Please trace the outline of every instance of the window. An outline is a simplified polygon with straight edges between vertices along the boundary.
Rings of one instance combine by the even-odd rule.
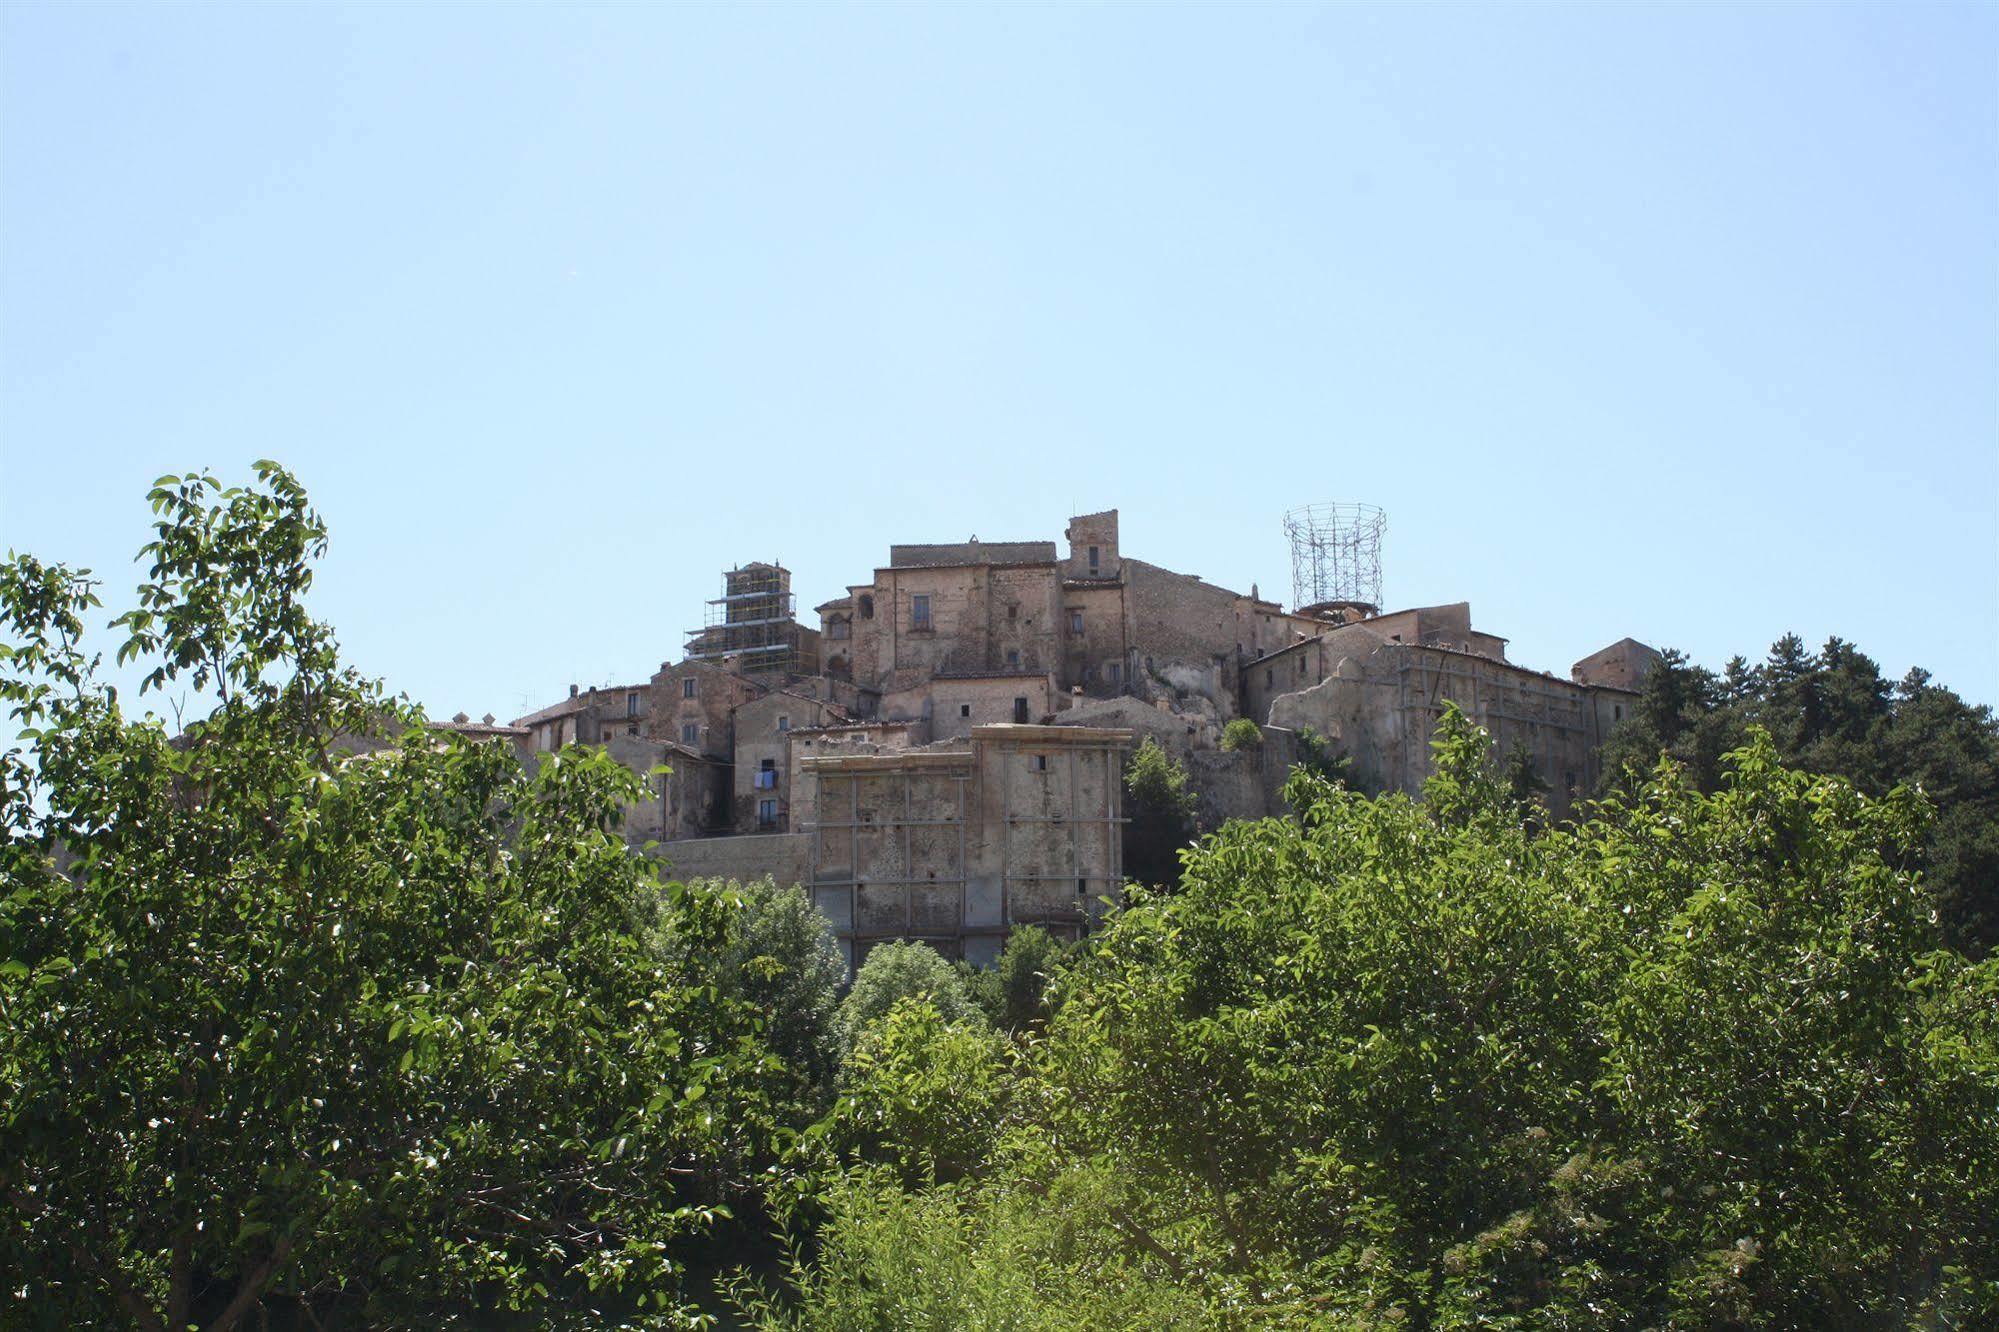
[[[1121,664],[1113,662],[1106,665],[1105,670],[1106,679],[1113,684],[1121,682]]]
[[[1087,893],[1088,879],[1079,877],[1077,881],[1077,886],[1076,891],[1078,896],[1085,896]]]
[[[959,714],[961,718],[969,718],[971,715],[971,705],[967,703],[960,705],[960,712]]]
[[[1018,724],[1025,724],[1029,719],[1028,706],[1028,699],[1024,697],[1016,697],[1014,701],[1014,721]]]
[[[849,638],[851,634],[851,625],[849,620],[844,617],[836,617],[828,620],[826,627],[826,634],[829,639],[836,640],[844,640]]]
[[[1007,666],[1010,668],[1018,668],[1020,664],[1020,654],[1018,650],[1009,650],[1006,655]]]
[[[753,785],[755,789],[766,790],[775,790],[777,783],[777,775],[774,768],[774,760],[770,758],[760,760],[759,769],[753,776]]]
[[[1079,609],[1070,609],[1069,614],[1069,631],[1072,636],[1081,636],[1084,631],[1084,612]]]
[[[775,799],[763,799],[758,802],[757,811],[758,827],[765,830],[775,828],[777,824],[777,803]]]
[[[685,723],[681,729],[681,738],[683,743],[690,746],[698,746],[699,738],[699,726],[695,723]]]
[[[638,715],[640,695],[635,691],[627,693],[627,717],[634,717]]]
[[[1008,609],[1008,620],[1013,623],[1019,619],[1019,608],[1018,604],[1009,604]]]
[[[860,617],[865,620],[871,620],[874,616],[875,611],[874,600],[871,595],[863,594],[859,599]]]
[[[1621,705],[1614,705],[1614,720],[1621,720],[1622,716],[1622,709]]]
[[[638,728],[634,725],[626,727],[626,735],[634,737],[638,735]]]
[[[931,629],[930,600],[928,594],[914,594],[912,598],[912,628],[919,631]]]
[[[1047,770],[1047,755],[1043,754],[1035,754],[1033,757],[1033,767],[1035,771],[1044,772]]]
[[[1100,551],[1098,547],[1092,545],[1088,550],[1088,562],[1090,570],[1093,574],[1098,571],[1100,562]]]
[[[787,732],[790,728],[790,719],[788,715],[781,715],[777,716],[777,729],[780,733]]]
[[[1301,677],[1306,675],[1307,671],[1307,663],[1305,658],[1302,654],[1298,660],[1298,673]]]
[[[1266,688],[1274,687],[1274,669],[1266,668]]]
[[[690,675],[682,680],[682,697],[686,699],[694,699],[697,695],[697,680]]]

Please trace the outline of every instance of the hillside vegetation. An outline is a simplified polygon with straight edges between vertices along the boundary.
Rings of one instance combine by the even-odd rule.
[[[0,1325],[28,1328],[753,1327],[771,1329],[1976,1328],[1999,1321],[1999,961],[1990,960],[1990,716],[1917,677],[1892,690],[1845,644],[1712,678],[1672,660],[1617,746],[1632,763],[1584,822],[1552,828],[1463,715],[1447,709],[1424,798],[1361,796],[1322,771],[1293,773],[1288,818],[1231,823],[1193,844],[1081,945],[1021,930],[994,972],[970,973],[913,944],[875,950],[850,986],[802,891],[770,884],[674,883],[615,830],[637,779],[596,749],[570,748],[528,770],[509,748],[427,729],[418,711],[345,665],[306,600],[327,532],[294,479],[267,463],[250,486],[163,477],[137,602],[114,621],[120,658],[184,708],[176,727],[132,713],[87,649],[99,595],[89,575],[16,554],[0,567],[0,693],[27,736],[0,757],[0,1270]],[[1186,793],[1160,760],[1140,767],[1160,826],[1185,829]],[[389,743],[357,758],[344,741],[365,733]]]

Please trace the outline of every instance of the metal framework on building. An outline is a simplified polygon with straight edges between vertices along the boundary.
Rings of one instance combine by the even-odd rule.
[[[1331,602],[1361,602],[1373,607],[1381,607],[1381,547],[1385,529],[1385,511],[1373,505],[1325,503],[1297,508],[1284,515],[1283,523],[1293,559],[1293,607],[1309,607]]]
[[[789,571],[777,564],[753,563],[723,572],[723,595],[706,602],[703,627],[687,631],[686,658],[694,660],[718,660],[733,656],[742,657],[745,672],[791,672],[798,663],[799,635]]]

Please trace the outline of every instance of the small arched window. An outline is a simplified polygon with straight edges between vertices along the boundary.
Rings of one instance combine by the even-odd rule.
[[[865,620],[871,620],[874,616],[874,600],[871,595],[863,594],[859,599],[859,606],[861,618]]]

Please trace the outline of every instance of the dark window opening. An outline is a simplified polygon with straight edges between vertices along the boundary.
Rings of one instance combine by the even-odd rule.
[[[863,594],[859,600],[861,618],[871,620],[874,616],[874,600],[871,595]]]
[[[699,728],[696,723],[688,723],[683,725],[681,733],[683,743],[692,746],[698,744]]]
[[[1028,699],[1024,697],[1017,697],[1014,701],[1014,721],[1018,724],[1026,724],[1029,718],[1028,705]]]
[[[790,729],[790,719],[788,715],[779,715],[777,719],[777,730],[784,733]]]
[[[912,625],[915,630],[927,630],[931,628],[930,599],[927,594],[915,594],[912,598]]]
[[[639,694],[635,691],[627,694],[627,717],[634,717],[638,715],[639,709]]]
[[[1009,650],[1007,653],[1007,664],[1009,668],[1017,668],[1020,663],[1020,654],[1018,650]]]
[[[1034,764],[1034,770],[1039,771],[1047,771],[1047,756],[1044,754],[1037,754],[1033,756]]]
[[[1096,572],[1099,568],[1099,548],[1095,546],[1088,547],[1088,563],[1092,572]]]
[[[960,718],[969,718],[971,715],[971,704],[960,704]]]
[[[683,679],[682,684],[682,692],[683,698],[691,699],[697,696],[697,682],[695,678],[690,676]]]
[[[758,801],[757,812],[758,827],[763,830],[774,829],[777,824],[777,802],[773,799],[766,799]]]
[[[1120,683],[1122,676],[1121,665],[1117,663],[1110,663],[1106,665],[1105,671],[1107,680],[1112,683]]]
[[[1077,895],[1082,896],[1087,895],[1088,879],[1079,877],[1077,881]]]
[[[1266,688],[1274,687],[1274,670],[1267,668],[1266,673]]]
[[[1072,636],[1081,636],[1084,632],[1084,612],[1073,608],[1069,613],[1069,629]]]

